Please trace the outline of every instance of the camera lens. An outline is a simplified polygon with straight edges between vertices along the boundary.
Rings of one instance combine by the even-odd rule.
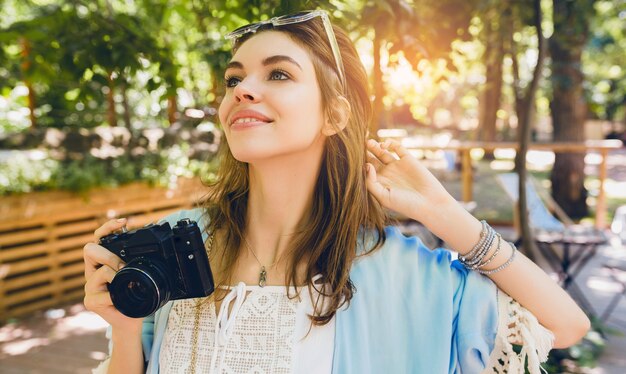
[[[128,283],[126,293],[126,298],[136,300],[142,302],[149,300],[152,295],[146,286],[140,282],[136,281],[132,281]]]
[[[146,259],[139,258],[130,262],[116,274],[108,288],[114,305],[120,312],[129,317],[138,318],[149,316],[166,303],[170,298],[170,288],[166,272],[163,271],[164,267]]]

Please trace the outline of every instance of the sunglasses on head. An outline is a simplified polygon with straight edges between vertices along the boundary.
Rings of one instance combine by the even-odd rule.
[[[334,32],[330,20],[326,11],[320,10],[314,10],[310,11],[304,11],[292,14],[272,18],[268,20],[250,24],[240,27],[229,33],[224,38],[235,41],[239,38],[247,34],[257,32],[263,26],[279,27],[285,25],[299,23],[308,21],[316,17],[321,17],[323,25],[327,35],[336,64],[337,70],[343,89],[345,90],[345,74],[343,64]]]

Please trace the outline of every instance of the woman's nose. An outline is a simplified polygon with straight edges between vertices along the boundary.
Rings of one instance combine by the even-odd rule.
[[[260,95],[253,87],[252,82],[244,80],[235,86],[234,91],[235,100],[238,102],[256,102],[260,99]]]

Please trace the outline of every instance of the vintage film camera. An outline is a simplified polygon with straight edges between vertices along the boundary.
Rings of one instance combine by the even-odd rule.
[[[119,270],[108,287],[114,306],[126,316],[138,318],[150,315],[170,300],[203,297],[210,295],[214,290],[214,281],[200,231],[196,222],[189,219],[181,219],[172,230],[169,223],[151,224],[145,227],[122,233],[114,233],[100,239],[100,244],[117,255],[126,262],[126,266]]]

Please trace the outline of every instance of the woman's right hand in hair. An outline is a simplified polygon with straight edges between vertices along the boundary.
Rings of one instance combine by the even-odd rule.
[[[118,270],[124,266],[124,262],[116,255],[100,245],[98,243],[101,238],[122,228],[126,225],[126,219],[120,219],[116,220],[111,220],[105,223],[94,232],[94,241],[86,244],[84,248],[85,278],[86,278],[84,304],[87,309],[99,315],[107,322],[111,325],[114,331],[123,332],[123,334],[135,335],[141,332],[143,318],[135,318],[127,317],[116,309],[113,304],[107,286],[112,280]]]

